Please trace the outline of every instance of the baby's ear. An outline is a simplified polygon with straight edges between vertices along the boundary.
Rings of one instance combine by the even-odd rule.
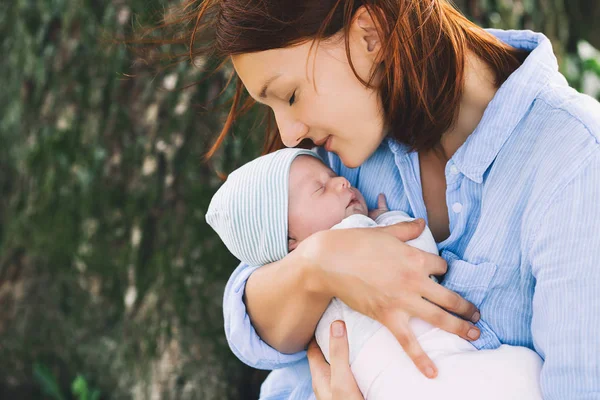
[[[289,238],[288,239],[288,251],[290,252],[294,250],[297,247],[298,243],[296,240],[297,239]]]

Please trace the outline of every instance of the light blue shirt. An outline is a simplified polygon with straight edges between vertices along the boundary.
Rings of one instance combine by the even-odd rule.
[[[541,34],[525,31],[489,31],[512,46],[532,51],[524,63],[500,88],[487,108],[479,125],[447,163],[445,173],[447,185],[446,197],[451,235],[438,245],[440,255],[448,262],[448,271],[442,283],[476,305],[481,310],[481,338],[472,343],[479,349],[494,349],[505,343],[534,349],[545,360],[540,381],[545,399],[600,399],[600,103],[570,88],[558,69],[550,41]],[[305,352],[282,354],[263,342],[252,327],[242,299],[247,278],[257,268],[241,264],[235,271],[226,286],[224,298],[225,330],[231,349],[245,364],[262,369],[276,369],[262,386],[262,399],[307,399],[313,396]],[[336,173],[344,176],[363,193],[369,208],[376,208],[378,193],[385,193],[390,210],[402,210],[414,217],[428,219],[423,199],[417,153],[408,153],[406,147],[387,138],[360,168],[347,169],[334,154],[322,152]]]

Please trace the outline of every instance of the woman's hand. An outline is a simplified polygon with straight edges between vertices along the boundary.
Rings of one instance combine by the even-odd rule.
[[[479,337],[480,331],[468,322],[451,314],[450,312],[476,323],[479,318],[479,313],[475,306],[458,295],[431,280],[428,275],[443,275],[447,268],[446,262],[440,257],[420,250],[404,243],[419,236],[425,227],[423,219],[383,227],[367,229],[349,229],[322,231],[306,239],[297,249],[312,267],[312,291],[338,298],[354,309],[382,323],[393,333],[407,354],[426,377],[433,378],[437,375],[436,367],[420,346],[409,325],[410,317],[417,317],[431,324],[468,340],[474,340]]]
[[[330,327],[330,354],[331,366],[327,363],[319,347],[314,338],[309,344],[307,354],[312,378],[313,390],[318,400],[364,400],[355,380],[349,365],[349,351],[345,325],[342,321],[334,321]]]

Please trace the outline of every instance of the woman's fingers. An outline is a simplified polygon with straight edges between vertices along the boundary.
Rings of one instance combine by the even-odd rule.
[[[334,321],[330,327],[330,352],[329,356],[331,365],[327,364],[314,338],[309,345],[307,353],[313,384],[313,389],[318,400],[364,400],[364,399],[357,385],[351,370],[349,360],[349,347],[345,328],[345,324],[341,321]]]
[[[479,311],[476,306],[463,298],[458,294],[431,280],[424,283],[422,292],[424,297],[431,302],[461,317],[474,323],[478,322],[480,315]]]
[[[330,354],[329,354],[331,365],[331,391],[333,400],[364,400],[355,380],[350,367],[349,354],[349,346],[344,322],[340,321],[334,321],[330,327]]]
[[[395,237],[402,242],[405,242],[416,238],[420,236],[423,231],[425,227],[425,221],[420,218],[411,221],[399,223],[380,228],[383,230],[391,234]]]
[[[456,293],[431,280],[426,280],[422,286],[422,296],[428,300],[441,307],[466,319],[475,323],[480,319],[480,313],[476,306]]]
[[[447,272],[447,264],[445,260],[441,257],[435,254],[430,253],[416,248],[413,248],[418,255],[417,257],[418,267],[423,270],[423,272],[429,275],[441,276]]]
[[[426,300],[424,300],[418,305],[419,313],[419,317],[427,322],[448,332],[453,333],[467,340],[475,340],[479,338],[480,334],[479,329],[470,323],[449,313],[449,312]]]
[[[319,346],[314,338],[313,338],[309,344],[307,354],[312,381],[313,390],[318,400],[329,400],[332,398],[331,391],[331,370],[330,366],[326,361]]]
[[[416,337],[409,326],[409,317],[407,314],[400,312],[395,312],[388,315],[382,323],[392,332],[406,353],[423,375],[431,379],[435,378],[437,375],[437,369],[435,365],[429,357],[423,350]]]

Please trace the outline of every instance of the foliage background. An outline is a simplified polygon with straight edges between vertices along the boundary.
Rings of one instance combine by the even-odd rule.
[[[225,281],[236,264],[204,221],[204,212],[220,180],[202,158],[223,120],[223,114],[199,107],[215,98],[224,85],[223,76],[213,76],[188,89],[182,87],[204,77],[195,60],[159,70],[140,62],[125,46],[111,45],[101,38],[131,34],[133,28],[155,23],[170,3],[166,0],[13,0],[0,2],[0,190],[0,391],[1,399],[77,398],[82,399],[254,399],[264,373],[243,366],[228,350],[222,330],[221,299]],[[600,44],[600,2],[592,0],[463,0],[456,3],[468,16],[485,27],[524,28],[545,32],[552,40],[564,74],[575,88],[600,98]],[[235,125],[236,136],[227,142],[215,165],[227,171],[258,154],[261,136],[247,120]]]

